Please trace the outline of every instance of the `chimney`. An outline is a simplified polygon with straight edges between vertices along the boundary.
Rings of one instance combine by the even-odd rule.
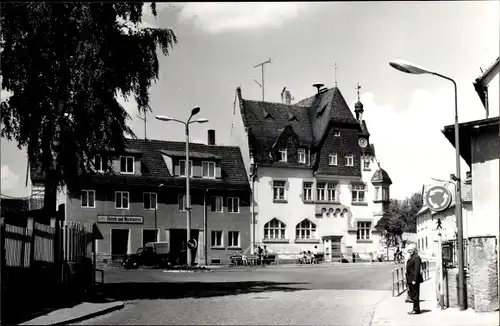
[[[209,129],[208,132],[208,143],[206,144],[213,146],[215,145],[215,130],[211,129]]]
[[[284,103],[285,101],[285,97],[286,87],[284,87],[281,93],[281,103]]]
[[[313,87],[317,88],[317,96],[320,92],[320,89],[325,85],[321,83],[315,83],[314,85],[313,83]]]
[[[286,90],[285,93],[285,102],[287,105],[291,105],[292,97],[290,91]]]

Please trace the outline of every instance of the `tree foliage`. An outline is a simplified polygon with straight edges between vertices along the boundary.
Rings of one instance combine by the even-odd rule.
[[[416,215],[423,205],[423,198],[421,193],[414,193],[412,196],[403,200],[392,199],[389,207],[391,215],[386,224],[386,229],[387,233],[396,236],[401,236],[404,231],[416,232]]]
[[[178,41],[172,29],[141,28],[143,3],[70,3],[42,2],[37,3],[1,3],[2,90],[8,90],[12,95],[1,103],[2,126],[1,135],[17,142],[19,148],[27,148],[29,162],[38,163],[45,176],[45,192],[54,195],[56,187],[66,185],[71,189],[78,187],[78,175],[91,172],[92,164],[90,158],[104,148],[119,151],[124,149],[126,136],[136,136],[126,123],[130,116],[117,100],[117,95],[122,94],[126,98],[134,96],[140,112],[150,111],[148,92],[152,82],[158,79],[159,67],[157,48],[165,55],[169,55],[169,49]],[[149,9],[156,18],[156,8],[153,2]]]

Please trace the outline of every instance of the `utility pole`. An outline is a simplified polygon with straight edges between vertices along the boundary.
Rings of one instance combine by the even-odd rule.
[[[264,101],[265,90],[264,89],[265,84],[264,75],[264,66],[267,64],[271,63],[271,59],[270,59],[266,61],[261,63],[254,66],[254,68],[261,67],[261,71],[262,75],[261,83],[258,82],[254,79],[255,82],[261,87],[262,91],[262,101]]]
[[[144,140],[148,139],[147,138],[147,113],[145,110],[144,115],[143,117],[142,117],[138,115],[137,117],[143,121],[144,121]]]

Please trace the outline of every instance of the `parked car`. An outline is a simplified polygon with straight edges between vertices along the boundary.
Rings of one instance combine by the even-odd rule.
[[[171,264],[170,260],[170,256],[168,243],[164,242],[153,242],[151,243],[147,243],[145,247],[139,248],[135,254],[128,255],[123,258],[122,265],[127,269],[136,269],[140,267],[145,266],[157,268],[165,268]]]

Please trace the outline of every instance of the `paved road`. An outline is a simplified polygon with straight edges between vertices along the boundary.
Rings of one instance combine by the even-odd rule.
[[[292,267],[245,269],[222,269],[207,273],[165,273],[160,270],[114,270],[106,271],[106,295],[126,302],[126,307],[122,310],[81,323],[81,325],[128,324],[196,324],[200,325],[235,324],[342,325],[369,325],[376,305],[382,300],[391,296],[391,270],[395,265],[346,265],[338,265],[307,267]]]

